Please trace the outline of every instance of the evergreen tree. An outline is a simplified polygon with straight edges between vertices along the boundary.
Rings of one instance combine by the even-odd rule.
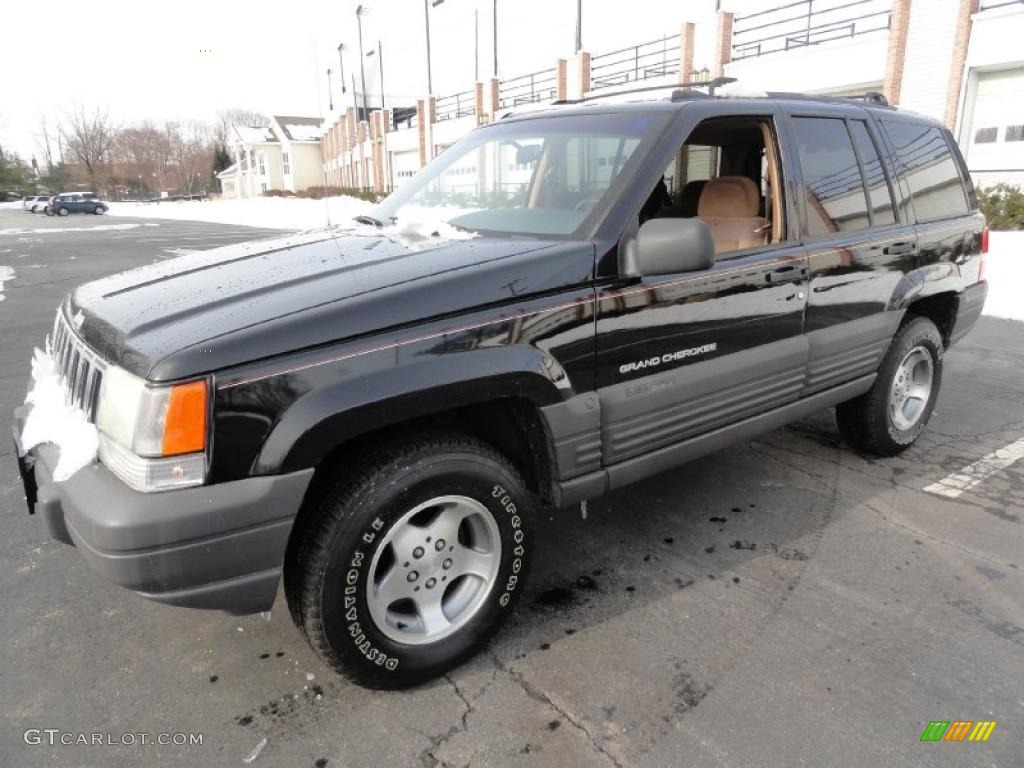
[[[217,177],[218,173],[231,166],[233,162],[232,158],[225,145],[221,144],[217,144],[214,150],[212,161],[211,174],[211,188],[221,191],[220,181]]]

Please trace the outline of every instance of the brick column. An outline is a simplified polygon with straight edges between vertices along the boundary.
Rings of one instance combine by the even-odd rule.
[[[377,192],[382,192],[384,187],[382,143],[383,127],[382,114],[380,110],[376,110],[371,113],[372,152],[373,162],[373,176],[374,190]]]
[[[732,53],[732,44],[733,14],[729,12],[719,12],[717,21],[714,67],[713,77],[720,77],[724,75],[724,66],[731,61]]]
[[[366,189],[370,187],[369,177],[366,159],[366,150],[365,143],[367,138],[368,128],[368,123],[364,120],[359,122],[357,136],[359,163],[358,171],[359,179],[359,188]]]
[[[419,162],[421,168],[427,163],[426,144],[426,123],[427,121],[425,103],[424,99],[418,99],[416,103],[417,115],[418,149],[419,147]]]
[[[563,58],[559,58],[556,62],[556,88],[555,99],[562,102],[568,98],[567,91],[567,60]]]
[[[359,188],[359,184],[355,162],[357,137],[356,134],[356,116],[354,107],[348,107],[346,111],[344,119],[345,143],[346,156],[345,160],[347,180],[347,186],[353,189]]]
[[[964,69],[970,36],[972,15],[978,11],[979,0],[960,0],[960,5],[958,10],[947,97],[947,101],[944,117],[944,122],[951,131],[955,128],[964,73]]]
[[[591,53],[584,51],[580,51],[578,55],[579,77],[579,86],[580,90],[579,97],[582,98],[591,90]]]
[[[695,24],[692,22],[687,22],[682,25],[681,32],[679,83],[685,83],[690,81],[694,67],[694,44]]]
[[[883,93],[891,105],[898,103],[900,96],[906,49],[910,12],[911,0],[893,0],[890,22],[887,62],[883,87]]]
[[[388,144],[388,134],[392,129],[392,115],[390,109],[383,109],[381,117],[381,141],[383,192],[387,192],[391,190],[392,186],[391,169],[391,159]]]
[[[436,149],[433,134],[434,127],[437,121],[437,113],[436,108],[437,96],[429,95],[425,104],[428,118],[428,123],[426,131],[427,157],[428,161],[434,158]]]
[[[486,110],[484,102],[484,90],[482,81],[477,81],[474,86],[474,113],[477,125],[483,125],[486,121]]]
[[[491,112],[492,118],[498,111],[500,107],[500,81],[496,78],[490,78],[489,99],[489,111]]]

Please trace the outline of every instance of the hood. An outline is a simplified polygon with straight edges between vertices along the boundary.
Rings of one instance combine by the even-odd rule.
[[[234,245],[178,257],[91,282],[73,291],[68,308],[86,342],[105,358],[136,374],[157,382],[178,379],[452,313],[570,287],[588,279],[593,271],[593,244],[482,237],[444,242],[415,251],[380,234],[327,230]]]

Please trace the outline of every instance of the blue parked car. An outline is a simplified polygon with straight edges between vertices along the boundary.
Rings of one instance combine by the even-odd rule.
[[[46,210],[47,214],[65,216],[71,213],[92,213],[100,216],[109,210],[109,206],[98,198],[92,193],[62,193],[51,198]]]

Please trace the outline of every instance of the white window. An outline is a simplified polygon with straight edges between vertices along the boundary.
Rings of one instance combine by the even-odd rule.
[[[261,183],[261,192],[265,193],[266,192],[268,188],[267,183]]]
[[[286,176],[291,173],[290,168],[290,161],[289,154],[285,151],[282,155],[282,162],[283,172]]]
[[[259,173],[261,177],[266,176],[265,160],[265,156],[262,152],[259,156]]]

